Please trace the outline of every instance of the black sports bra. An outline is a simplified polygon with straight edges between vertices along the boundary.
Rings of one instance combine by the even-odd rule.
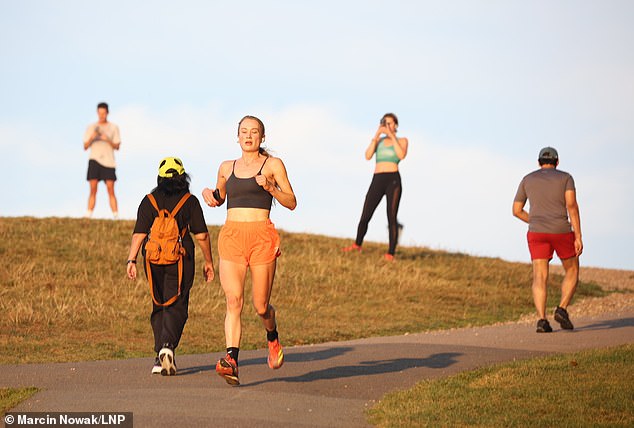
[[[227,209],[234,208],[258,208],[271,210],[273,196],[256,183],[255,177],[245,178],[239,178],[235,176],[234,170],[236,161],[234,161],[231,174],[226,183]],[[260,169],[256,175],[260,175],[263,168],[268,158],[267,156]]]

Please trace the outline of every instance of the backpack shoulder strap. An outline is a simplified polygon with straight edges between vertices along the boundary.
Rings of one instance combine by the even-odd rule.
[[[192,195],[188,192],[183,196],[179,202],[175,207],[170,214],[174,218],[178,212],[189,198]],[[181,239],[184,238],[188,228],[186,225],[182,230],[180,234]],[[183,262],[182,261],[182,257],[181,260],[179,263]]]
[[[189,192],[184,195],[172,211],[171,214],[171,215],[173,218],[182,207],[191,195]]]
[[[158,213],[160,210],[157,203],[157,202],[154,196],[151,193],[147,195],[149,200],[153,206],[156,210]]]

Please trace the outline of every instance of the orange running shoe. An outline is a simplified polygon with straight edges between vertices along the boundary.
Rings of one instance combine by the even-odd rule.
[[[384,259],[387,261],[392,262],[395,260],[394,255],[387,253],[384,255]]]
[[[284,356],[283,352],[282,347],[279,342],[279,338],[274,341],[268,341],[269,352],[267,361],[268,365],[272,369],[279,369],[283,364],[284,360]]]
[[[362,251],[362,247],[358,245],[355,243],[354,242],[351,246],[345,247],[342,250],[345,252],[349,252],[353,251],[360,252]]]
[[[224,378],[226,382],[230,385],[235,386],[239,385],[238,371],[238,367],[236,362],[230,355],[226,355],[217,362],[216,367],[216,373],[220,376]]]

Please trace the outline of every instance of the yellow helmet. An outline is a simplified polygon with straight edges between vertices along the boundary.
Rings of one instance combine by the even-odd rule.
[[[159,167],[159,171],[158,176],[166,178],[171,178],[175,175],[182,175],[185,171],[182,161],[178,158],[174,157],[166,157],[160,162]]]

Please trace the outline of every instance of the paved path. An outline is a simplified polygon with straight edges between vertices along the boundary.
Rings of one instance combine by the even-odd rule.
[[[499,362],[554,353],[634,343],[634,310],[630,308],[617,316],[604,316],[574,320],[576,328],[573,332],[557,330],[550,334],[535,334],[533,324],[508,324],[479,328],[470,328],[420,334],[376,338],[285,348],[286,363],[279,371],[273,371],[267,368],[264,350],[241,352],[240,370],[242,386],[230,387],[215,374],[213,363],[221,354],[190,355],[176,356],[180,374],[174,377],[150,376],[151,358],[111,361],[0,366],[0,387],[37,386],[43,390],[11,411],[83,412],[134,412],[135,427],[169,426],[238,427],[304,426],[351,427],[367,426],[363,412],[390,390],[410,388],[419,380],[441,377]]]

